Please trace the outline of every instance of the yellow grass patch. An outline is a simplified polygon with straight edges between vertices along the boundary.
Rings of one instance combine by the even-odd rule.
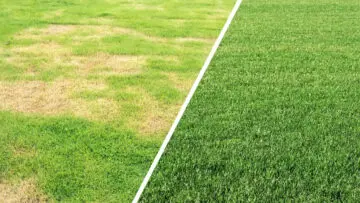
[[[30,179],[31,180],[24,180],[17,184],[3,183],[0,182],[0,202],[7,203],[31,203],[48,202],[48,200],[45,195],[40,192],[37,188],[34,180]]]
[[[96,17],[92,18],[88,18],[79,20],[78,24],[89,25],[110,25],[114,24],[115,20],[111,18],[101,17]]]
[[[37,73],[35,69],[42,70],[54,69],[60,66],[67,67],[75,67],[77,75],[85,76],[94,73],[107,75],[134,74],[140,73],[142,66],[146,63],[146,58],[141,56],[131,56],[111,55],[102,53],[86,56],[76,56],[72,54],[70,49],[55,43],[43,43],[27,46],[17,47],[11,48],[12,55],[6,59],[7,62],[15,66],[23,68],[26,70],[25,74],[35,76]],[[42,59],[41,64],[32,65],[35,56],[37,60]]]
[[[5,52],[4,48],[0,47],[0,55],[1,55]]]
[[[108,88],[104,81],[110,75],[118,75],[141,74],[146,66],[147,56],[115,55],[100,53],[85,56],[73,55],[71,46],[61,45],[57,38],[68,37],[80,44],[84,42],[95,41],[107,36],[122,35],[129,35],[156,43],[181,44],[185,42],[196,42],[211,43],[212,39],[194,38],[163,38],[149,35],[132,29],[102,25],[51,25],[44,28],[31,28],[16,34],[15,39],[31,39],[38,43],[30,45],[20,45],[9,49],[9,56],[4,60],[16,67],[22,68],[32,81],[0,82],[0,110],[7,110],[25,113],[48,115],[72,115],[98,121],[106,121],[123,120],[131,128],[144,135],[148,135],[166,132],[170,126],[181,103],[177,105],[161,103],[151,96],[144,90],[140,88],[131,88],[127,90],[119,90],[136,95],[137,101],[118,101],[113,99],[116,93]],[[187,92],[191,86],[191,80],[179,77],[176,73],[164,73],[169,79],[173,86],[183,92]],[[46,71],[49,72],[53,71],[59,75],[57,80],[50,82],[39,81],[37,77]],[[130,116],[122,114],[127,110],[122,108],[128,104],[138,106],[139,112],[133,112]],[[161,56],[160,59],[173,63],[180,63],[178,58],[174,56]]]
[[[69,83],[65,82],[57,82],[50,84],[44,82],[36,81],[32,81],[28,82],[22,82],[10,83],[0,82],[0,100],[2,101],[0,104],[0,109],[15,110],[21,112],[37,113],[48,114],[55,114],[59,112],[63,112],[71,105],[70,101],[66,97],[66,95],[68,88]]]
[[[194,42],[209,43],[214,43],[215,41],[215,39],[198,38],[189,37],[186,37],[184,38],[176,38],[175,41],[180,42]]]
[[[132,8],[138,10],[150,10],[161,11],[166,10],[161,6],[149,5],[147,4],[135,3],[136,1],[133,3],[132,4]]]
[[[51,25],[48,27],[40,30],[40,33],[43,35],[54,35],[65,34],[75,30],[76,27],[75,26],[63,25]]]
[[[83,117],[92,120],[107,122],[113,121],[115,117],[116,118],[121,116],[121,109],[118,103],[115,101],[111,99],[105,98],[107,99],[101,98],[92,101],[88,101],[83,99],[75,99],[73,100],[74,104],[72,108],[73,114],[76,116]]]
[[[44,37],[51,36],[55,36],[67,34],[73,31],[75,31],[76,27],[77,26],[71,25],[51,25],[45,28],[29,28],[22,31],[15,35],[16,38],[19,39],[37,39],[41,40]]]
[[[43,17],[45,19],[50,19],[62,16],[64,13],[64,9],[58,9],[60,10],[51,11],[44,14]]]
[[[102,90],[106,88],[106,85],[100,82],[91,82],[82,80],[78,81],[74,80],[60,80],[49,83],[40,81],[25,81],[9,83],[11,82],[0,82],[0,106],[0,110],[9,110],[26,113],[32,113],[44,115],[56,115],[69,114],[82,117],[85,117],[92,120],[110,120],[119,114],[119,107],[116,102],[110,99],[98,99],[94,101],[88,101],[72,97],[73,93],[89,90],[93,91],[96,90]]]
[[[32,157],[36,156],[36,152],[35,149],[30,149],[27,147],[17,146],[13,146],[12,148],[12,152],[14,157]]]
[[[97,40],[107,36],[120,35],[130,35],[154,42],[165,42],[168,40],[165,38],[157,37],[146,34],[133,29],[113,26],[107,25],[51,25],[45,28],[30,28],[23,31],[19,33],[14,36],[18,39],[26,39],[41,40],[47,37],[55,36],[59,37],[67,35],[71,35],[71,38],[75,41],[87,41],[92,39]],[[102,19],[97,17],[94,21],[99,21],[101,24]]]
[[[81,75],[87,75],[93,73],[101,74],[106,75],[121,75],[136,74],[141,72],[142,67],[146,61],[146,57],[136,56],[126,56],[112,55],[100,53],[90,57],[89,56],[83,57],[72,57],[71,62],[79,67],[78,72]]]
[[[192,80],[188,78],[183,78],[179,77],[179,75],[175,73],[171,73],[172,72],[168,73],[164,73],[173,84],[176,88],[182,92],[187,93],[189,91],[193,84],[193,80]]]
[[[145,109],[143,111],[143,119],[141,119],[141,123],[139,127],[139,130],[141,134],[146,135],[150,135],[156,133],[160,133],[164,134],[170,128],[171,124],[175,117],[179,107],[180,107],[180,103],[178,106],[163,105],[160,105],[153,101],[146,101],[147,105]]]
[[[144,90],[140,88],[128,88],[126,91],[137,94],[138,95],[142,95],[137,99],[136,103],[140,108],[140,112],[135,117],[129,118],[128,122],[128,126],[133,129],[135,129],[142,135],[151,135],[161,133],[165,133],[170,127],[172,121],[175,117],[177,111],[181,104],[175,105],[170,105],[161,103],[154,98],[150,95]]]
[[[27,54],[37,56],[52,57],[57,56],[63,54],[69,53],[69,49],[67,49],[64,47],[58,44],[54,43],[37,43],[39,44],[35,44],[28,46],[21,46],[15,47],[10,49],[10,51],[16,55],[20,55],[23,57],[24,54]]]
[[[91,40],[99,40],[104,37],[116,35],[131,35],[138,38],[154,42],[163,43],[167,43],[171,41],[178,43],[190,42],[213,43],[215,39],[203,38],[184,37],[180,38],[165,38],[154,36],[138,31],[134,29],[119,27],[107,25],[51,25],[45,28],[30,28],[23,31],[17,34],[15,38],[22,39],[26,39],[41,40],[47,37],[56,36],[58,37],[67,35],[71,35],[71,38],[77,43],[83,42]],[[176,23],[180,24],[186,21],[178,18],[175,22]],[[100,21],[97,23],[101,24],[102,18],[97,18],[93,21]]]

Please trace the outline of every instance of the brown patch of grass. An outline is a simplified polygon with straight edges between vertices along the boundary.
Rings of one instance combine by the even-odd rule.
[[[24,57],[24,55],[42,56],[46,57],[57,56],[63,54],[69,53],[69,49],[66,49],[65,47],[55,43],[38,43],[28,46],[19,46],[11,48],[11,50],[10,51],[19,57]]]
[[[0,110],[10,110],[25,113],[48,115],[72,115],[98,121],[111,121],[118,120],[123,116],[130,127],[136,130],[143,135],[155,134],[167,131],[181,104],[175,105],[164,104],[149,95],[145,90],[137,88],[129,90],[131,94],[138,95],[138,101],[118,101],[113,98],[116,93],[111,91],[103,81],[109,75],[141,74],[143,68],[146,64],[147,56],[126,56],[101,53],[85,56],[77,56],[72,53],[71,47],[67,47],[54,42],[53,37],[71,36],[73,40],[80,43],[90,40],[99,40],[104,37],[114,35],[131,35],[154,42],[174,44],[174,42],[180,44],[189,41],[205,42],[209,39],[195,38],[164,38],[151,36],[133,29],[103,25],[51,25],[45,28],[38,29],[32,28],[19,33],[16,37],[23,38],[30,38],[38,40],[36,44],[14,47],[9,49],[10,55],[6,60],[13,65],[24,69],[26,74],[34,79],[43,72],[62,67],[71,67],[68,69],[64,68],[64,71],[70,71],[67,76],[60,72],[59,79],[51,82],[35,81],[0,82]],[[171,82],[179,89],[187,92],[191,85],[188,80],[182,79],[174,73],[167,75]],[[121,106],[133,102],[140,108],[139,112],[131,113],[137,117],[122,114],[127,111]],[[170,56],[160,58],[179,64],[178,58]],[[50,42],[43,41],[47,36],[52,36]]]
[[[41,30],[41,34],[44,35],[54,35],[65,34],[75,30],[76,27],[75,26],[63,25],[50,25],[50,26],[46,28]]]
[[[136,74],[141,72],[141,67],[146,63],[146,58],[142,56],[133,56],[111,55],[102,53],[86,56],[75,56],[71,53],[71,49],[68,49],[55,43],[51,43],[45,44],[44,43],[21,47],[15,47],[11,49],[12,56],[5,59],[7,62],[14,65],[26,69],[25,74],[34,76],[42,70],[47,70],[52,68],[56,68],[60,66],[66,66],[75,67],[76,73],[83,77],[93,73],[107,75]],[[31,64],[34,56],[38,59],[43,59],[43,61],[35,67]]]
[[[213,10],[210,15],[209,15],[206,17],[210,20],[226,20],[226,19],[228,15],[228,10],[224,9],[215,9],[217,10]]]
[[[180,104],[171,106],[169,105],[160,105],[154,101],[150,101],[147,105],[143,111],[143,117],[139,130],[141,134],[146,135],[151,135],[156,133],[160,133],[164,134],[170,127],[173,121],[180,106]]]
[[[24,180],[17,184],[5,183],[1,183],[0,181],[0,202],[9,203],[32,203],[47,202],[49,201],[44,194],[41,193],[36,186],[35,181],[31,179],[29,180]]]
[[[86,41],[94,39],[97,40],[107,36],[118,35],[131,35],[147,40],[155,42],[165,42],[168,40],[165,38],[157,37],[146,34],[133,29],[113,26],[107,25],[51,25],[45,28],[30,28],[18,33],[15,37],[19,39],[31,39],[40,41],[45,38],[51,36],[63,36],[69,34],[71,34],[72,39],[75,41]],[[100,24],[102,20],[101,18],[97,18],[93,20],[96,20]],[[103,19],[107,21],[109,19]]]
[[[15,38],[24,39],[31,39],[41,41],[49,37],[53,36],[59,37],[67,35],[70,35],[73,40],[77,43],[85,42],[90,40],[100,40],[105,37],[109,36],[118,35],[131,35],[148,41],[160,43],[167,43],[172,42],[179,43],[190,42],[213,43],[215,39],[199,38],[188,37],[178,38],[166,38],[154,36],[138,31],[134,29],[113,26],[107,25],[51,25],[45,28],[30,28],[23,31],[17,34]],[[177,19],[173,22],[180,24],[184,23],[186,20],[181,19]],[[101,18],[97,18],[94,20],[99,21],[97,24],[103,24]],[[104,19],[108,21],[110,19]],[[104,24],[110,24],[109,22]]]
[[[95,92],[98,91],[106,91],[107,87],[103,81],[106,76],[113,75],[140,74],[147,58],[143,56],[133,56],[111,55],[103,53],[98,53],[94,55],[84,56],[77,56],[73,55],[71,49],[53,42],[44,43],[43,40],[37,43],[31,45],[19,46],[9,49],[11,55],[5,59],[7,62],[25,70],[25,76],[33,76],[34,79],[44,71],[50,71],[59,67],[72,67],[66,70],[71,77],[67,79],[59,79],[51,82],[35,81],[0,82],[0,109],[5,110],[11,110],[19,112],[46,115],[54,115],[69,114],[95,120],[108,121],[120,115],[120,105],[109,97],[105,98],[89,99],[74,98],[73,96],[83,91]],[[76,33],[80,28],[97,36],[106,35],[117,33],[127,33],[132,31],[120,28],[113,28],[109,26],[93,26],[53,25],[46,28],[40,29],[32,29],[21,32],[18,36],[29,37],[35,36],[40,38],[50,35],[63,35],[72,32]],[[94,74],[97,78],[90,81],[87,77]]]
[[[171,73],[164,73],[173,84],[176,88],[182,92],[187,93],[190,89],[192,85],[195,78],[181,78],[177,73],[173,73],[169,72]]]
[[[151,96],[144,90],[140,88],[129,88],[125,90],[138,95],[142,95],[137,98],[136,103],[140,108],[140,112],[135,116],[134,116],[128,120],[128,126],[133,129],[136,129],[140,134],[145,136],[157,134],[161,133],[165,133],[169,129],[174,118],[181,104],[175,105],[170,105],[161,103]]]
[[[43,17],[45,19],[50,19],[62,16],[64,12],[64,9],[58,9],[60,10],[51,11],[44,14]]]
[[[65,111],[70,105],[70,101],[66,99],[66,95],[67,87],[70,84],[64,82],[48,84],[44,82],[36,81],[32,81],[28,82],[22,82],[10,83],[0,82],[0,100],[2,101],[0,104],[0,109],[15,110],[21,112],[37,113],[46,114],[55,114],[59,112]]]
[[[29,28],[22,31],[15,35],[15,38],[20,39],[34,39],[41,40],[46,37],[50,36],[54,36],[63,35],[70,33],[76,30],[76,26],[72,25],[50,25],[50,26],[43,28]]]
[[[72,62],[79,67],[78,72],[81,75],[87,75],[93,73],[104,75],[120,75],[137,74],[141,72],[141,67],[145,64],[146,58],[139,56],[128,56],[112,55],[100,53],[90,57],[73,57]]]
[[[93,17],[95,18],[90,18],[82,19],[78,22],[81,24],[86,25],[110,25],[114,24],[114,19],[105,17]]]
[[[215,39],[203,38],[198,38],[188,37],[184,37],[182,38],[176,38],[175,41],[178,42],[182,43],[185,42],[194,42],[209,43],[214,43]]]
[[[5,50],[4,52],[4,48],[0,47],[0,55],[4,54]]]
[[[0,82],[0,105],[0,109],[5,110],[11,110],[19,112],[47,115],[58,115],[71,114],[77,116],[84,117],[93,120],[102,120],[106,121],[110,120],[119,114],[119,108],[116,102],[110,99],[98,99],[94,101],[89,101],[82,99],[72,98],[73,92],[79,92],[87,90],[95,91],[104,89],[107,87],[104,83],[97,81],[87,81],[81,80],[77,81],[69,80],[60,80],[49,83],[40,81],[26,81],[12,83]]]
[[[145,4],[137,3],[133,3],[132,5],[132,9],[133,8],[137,10],[148,10],[161,11],[166,10],[163,7],[159,6]]]
[[[35,149],[29,149],[28,147],[18,146],[13,146],[12,148],[12,152],[15,157],[32,157],[36,156],[36,152]]]
[[[138,30],[128,28],[111,26],[107,25],[77,25],[77,31],[81,32],[86,33],[86,36],[74,35],[74,39],[83,41],[91,39],[100,39],[107,36],[118,35],[130,35],[143,39],[154,42],[167,42],[167,38],[155,37],[157,36],[152,36],[148,34],[137,31]]]
[[[36,69],[40,71],[43,70],[47,70],[51,68],[55,68],[60,65],[72,65],[70,59],[71,61],[71,50],[65,47],[55,43],[40,43],[27,46],[20,46],[14,47],[9,50],[11,54],[10,57],[6,57],[6,62],[15,66],[25,69],[28,74],[32,75],[36,75],[37,72]],[[34,65],[34,60],[42,60],[42,62],[38,64]]]
[[[101,121],[105,122],[112,121],[116,118],[121,116],[121,113],[120,108],[117,102],[111,99],[107,98],[100,98],[95,100],[89,101],[82,99],[75,99],[73,100],[76,105],[73,105],[72,110],[73,110],[73,114],[76,116],[87,118],[91,120]]]
[[[133,74],[140,73],[142,65],[145,64],[145,57],[139,56],[129,56],[111,55],[102,53],[86,56],[74,56],[71,49],[53,42],[44,43],[43,40],[38,43],[27,46],[18,46],[10,49],[11,56],[6,58],[7,62],[13,65],[24,69],[27,75],[34,76],[42,70],[46,70],[59,67],[73,67],[77,68],[77,73],[83,76],[93,73],[108,75],[121,74]],[[137,33],[134,30],[108,26],[68,25],[52,25],[48,27],[40,29],[31,28],[18,34],[17,37],[30,38],[36,38],[41,39],[47,36],[52,35],[60,36],[72,32],[73,38],[76,41],[80,42],[89,40],[90,38],[98,40],[98,39],[109,35],[120,34],[128,34],[130,33],[144,37],[141,33]],[[37,61],[41,61],[34,64],[34,56]]]

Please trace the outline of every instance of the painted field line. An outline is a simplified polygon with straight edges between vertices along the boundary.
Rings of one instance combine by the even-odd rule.
[[[237,0],[237,1],[232,10],[226,22],[210,52],[201,70],[190,91],[176,118],[162,144],[160,149],[157,154],[151,166],[134,198],[132,203],[137,203],[139,200],[154,171],[170,140],[174,132],[184,113],[194,94],[207,69],[211,62],[215,54],[231,23],[241,4],[243,0]]]

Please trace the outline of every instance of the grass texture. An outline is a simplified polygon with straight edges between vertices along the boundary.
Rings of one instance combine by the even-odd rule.
[[[54,201],[77,202],[126,202],[132,199],[175,116],[226,18],[234,2],[233,0],[166,0],[11,0],[0,0],[0,194],[0,201],[11,199],[22,202]]]
[[[311,202],[356,202],[360,200],[360,39],[360,4],[358,0],[322,0],[318,1],[306,0],[244,0],[241,7],[210,66],[187,109],[143,195],[141,202],[276,202],[280,201]]]

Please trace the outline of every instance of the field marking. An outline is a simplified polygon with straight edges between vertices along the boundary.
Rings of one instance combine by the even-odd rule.
[[[137,203],[139,200],[154,171],[170,140],[185,111],[193,96],[197,88],[213,58],[232,21],[240,6],[243,0],[237,0],[237,1],[232,10],[226,22],[210,52],[201,70],[190,91],[176,118],[162,144],[151,166],[134,198],[132,203]]]

